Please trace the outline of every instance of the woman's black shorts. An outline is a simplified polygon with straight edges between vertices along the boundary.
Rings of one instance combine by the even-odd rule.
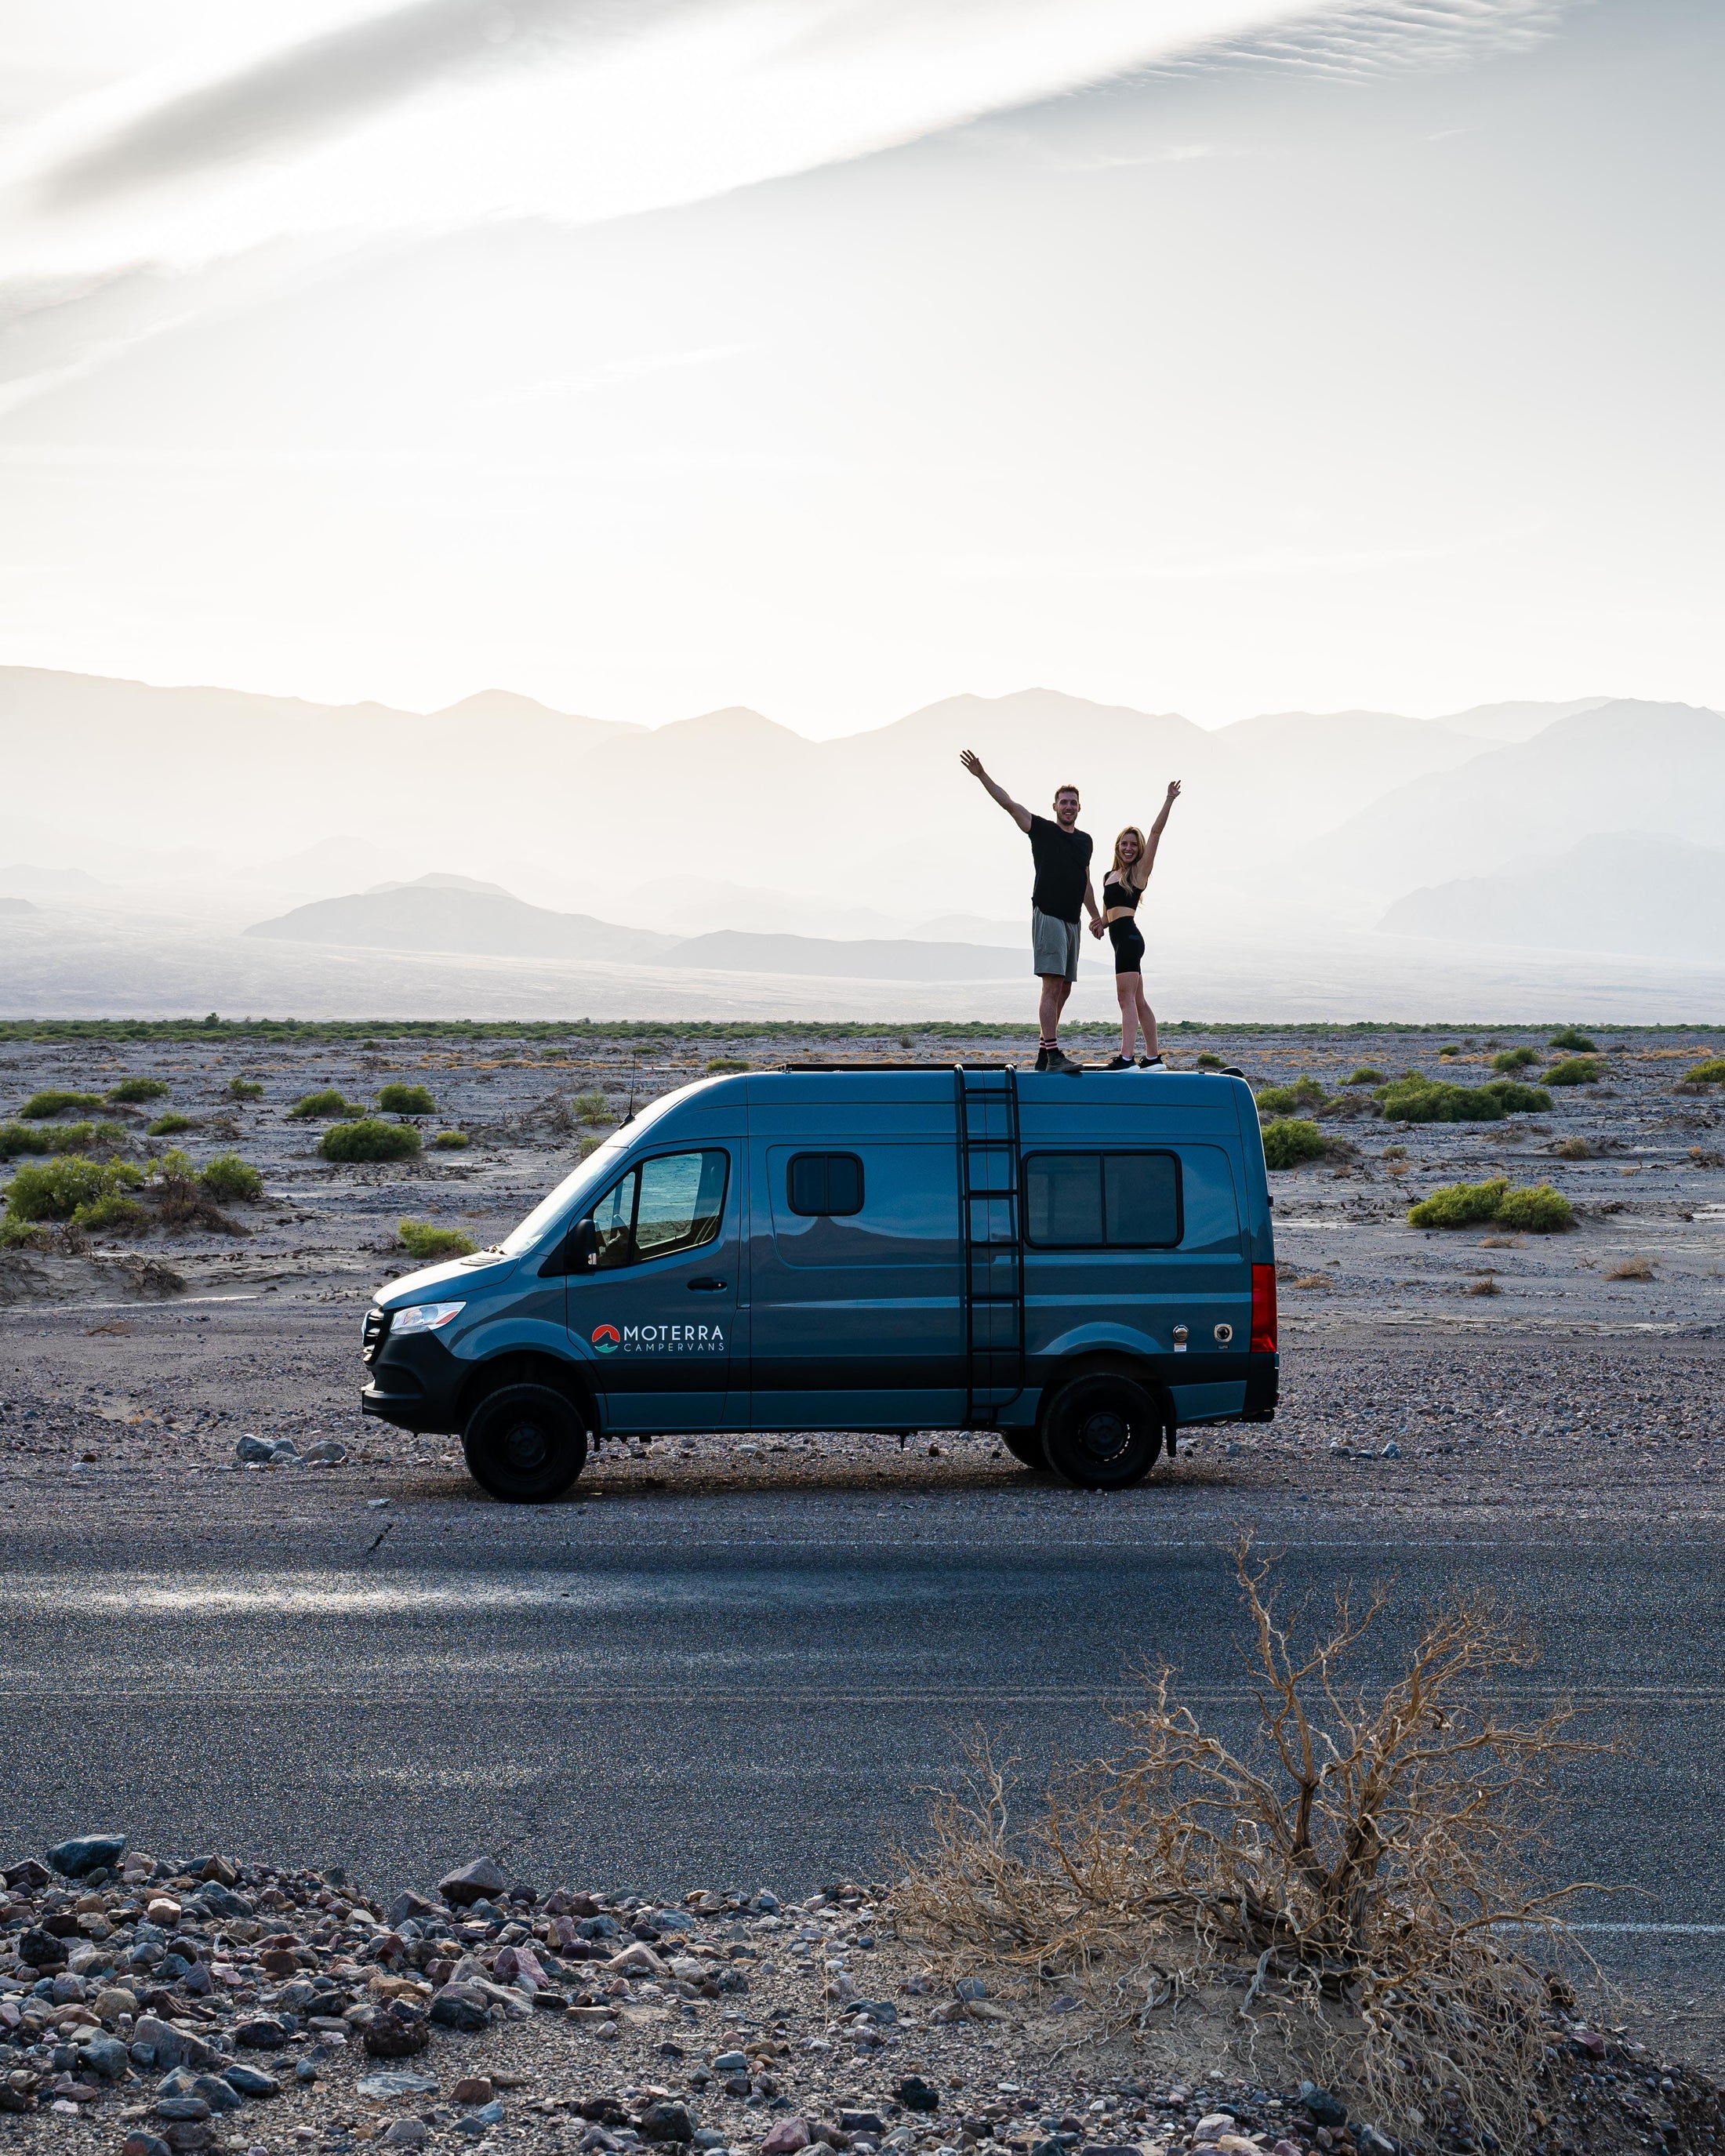
[[[1115,970],[1117,973],[1141,972],[1146,948],[1142,935],[1132,918],[1121,918],[1107,923],[1108,932],[1115,952]]]

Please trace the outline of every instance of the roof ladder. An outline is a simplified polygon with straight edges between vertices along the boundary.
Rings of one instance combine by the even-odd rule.
[[[988,1426],[1024,1387],[1024,1334],[1018,1073],[1012,1068],[972,1068],[959,1065],[956,1070],[961,1202],[964,1250],[963,1297],[967,1357],[966,1427]]]

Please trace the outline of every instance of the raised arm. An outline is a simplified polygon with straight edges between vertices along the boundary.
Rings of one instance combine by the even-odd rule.
[[[960,761],[965,769],[978,780],[1004,810],[1009,814],[1026,834],[1029,833],[1032,819],[1030,812],[1011,798],[1005,790],[989,777],[975,752],[967,750],[961,752]]]
[[[1182,791],[1181,781],[1169,781],[1163,806],[1147,836],[1143,854],[1139,862],[1134,865],[1133,881],[1141,891],[1147,884],[1154,864],[1161,837],[1167,824],[1173,805]]]

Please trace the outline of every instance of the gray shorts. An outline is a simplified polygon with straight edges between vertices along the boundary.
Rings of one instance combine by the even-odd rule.
[[[1047,915],[1033,906],[1032,920],[1033,970],[1038,976],[1060,976],[1070,981],[1076,981],[1081,937],[1081,925]]]

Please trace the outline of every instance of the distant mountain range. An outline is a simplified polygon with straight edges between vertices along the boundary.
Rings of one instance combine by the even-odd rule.
[[[311,903],[245,929],[248,937],[363,948],[566,961],[638,962],[691,969],[882,980],[965,981],[1029,977],[1028,952],[964,943],[889,939],[842,940],[721,930],[685,938],[532,906],[497,889],[448,874],[433,874],[412,884],[382,886],[371,891]]]
[[[1473,947],[1711,958],[1702,870],[1685,882],[1682,850],[1725,850],[1725,718],[1702,707],[1598,697],[1482,706],[1430,721],[1373,711],[1270,713],[1220,728],[1043,690],[945,699],[867,733],[814,742],[740,706],[655,729],[555,711],[530,698],[490,690],[426,716],[370,703],[338,707],[213,688],[171,689],[34,670],[0,668],[0,715],[9,762],[0,894],[32,900],[78,944],[73,916],[133,915],[223,937],[249,919],[257,939],[322,947],[809,978],[1009,982],[1022,973],[1031,867],[1024,837],[958,767],[958,750],[975,747],[999,781],[1039,812],[1060,780],[1078,783],[1101,864],[1122,824],[1149,822],[1172,776],[1184,783],[1142,913],[1153,973],[1248,943],[1289,953],[1281,971],[1380,934]],[[1622,834],[1589,855],[1587,833]],[[76,754],[75,805],[64,779]]]
[[[1505,875],[1455,880],[1409,894],[1389,908],[1379,926],[1389,932],[1443,939],[1446,942],[1585,950],[1717,962],[1725,954],[1725,850],[1694,845],[1676,839],[1620,832],[1592,834],[1556,858]]]

